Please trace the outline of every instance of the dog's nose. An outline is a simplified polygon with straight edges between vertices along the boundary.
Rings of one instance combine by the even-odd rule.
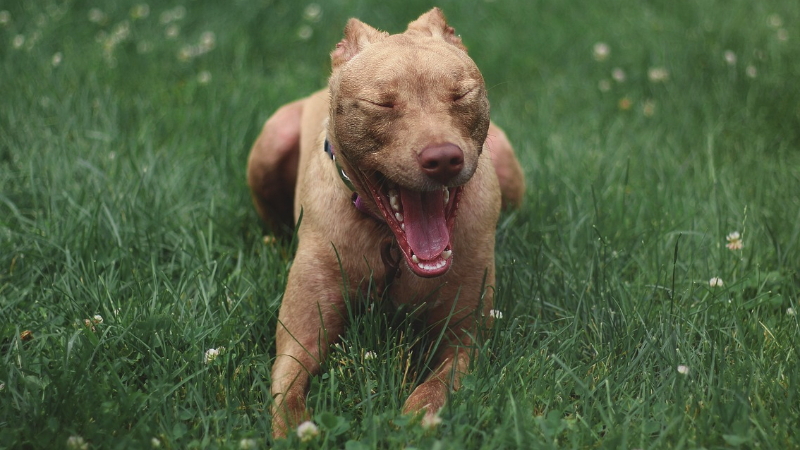
[[[450,143],[445,144],[430,146],[423,149],[418,156],[418,161],[424,173],[435,180],[443,184],[447,183],[461,172],[464,164],[464,155],[462,150],[457,145]]]

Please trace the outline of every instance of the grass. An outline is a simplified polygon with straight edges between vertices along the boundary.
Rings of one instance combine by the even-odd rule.
[[[311,7],[299,2],[182,2],[137,7],[135,0],[109,3],[4,1],[0,28],[0,448],[61,448],[65,446],[96,448],[245,448],[249,443],[277,448],[798,448],[800,385],[798,302],[800,298],[800,49],[800,7],[793,2],[700,1],[497,2],[444,0],[439,2],[485,75],[495,118],[514,142],[528,179],[527,203],[520,211],[504,214],[498,226],[496,308],[502,312],[462,388],[447,402],[439,428],[425,431],[398,411],[425,359],[416,343],[423,337],[401,311],[350,312],[353,325],[313,383],[309,399],[321,434],[309,442],[271,440],[268,410],[276,317],[292,256],[292,242],[265,242],[244,181],[245,159],[262,123],[278,107],[325,84],[329,55],[350,15],[394,33],[433,5],[419,0],[376,2],[338,0]],[[741,232],[743,249],[728,250],[725,236]],[[593,47],[603,41],[611,51],[603,61],[593,58]],[[665,68],[667,79],[651,81],[653,68]],[[218,357],[206,365],[205,351],[222,347]],[[708,285],[712,276],[724,280],[720,288]],[[624,71],[624,81],[612,78],[614,68]]]

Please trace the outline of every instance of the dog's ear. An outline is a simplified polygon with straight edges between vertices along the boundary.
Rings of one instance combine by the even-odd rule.
[[[416,33],[436,37],[440,37],[449,43],[465,51],[467,50],[460,37],[456,35],[454,29],[447,24],[446,19],[442,11],[438,7],[434,7],[432,10],[422,15],[416,20],[408,25],[407,32]]]
[[[346,25],[344,32],[344,39],[337,44],[335,49],[331,54],[332,68],[334,69],[350,60],[370,44],[378,41],[388,36],[388,33],[380,31],[352,17]]]

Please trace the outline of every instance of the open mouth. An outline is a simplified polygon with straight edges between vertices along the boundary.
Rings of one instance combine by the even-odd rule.
[[[462,190],[461,186],[450,188],[445,187],[432,191],[416,191],[405,188],[385,179],[382,175],[377,175],[378,180],[365,176],[370,192],[386,222],[394,234],[408,266],[419,277],[435,277],[446,273],[453,261],[453,251],[451,243],[451,235]]]

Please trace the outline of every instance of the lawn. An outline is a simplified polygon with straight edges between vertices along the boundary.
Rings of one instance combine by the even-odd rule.
[[[497,232],[496,320],[462,389],[452,395],[436,428],[423,429],[417,419],[400,415],[402,403],[426,368],[418,342],[423,338],[404,311],[356,306],[379,298],[352,298],[351,327],[315,379],[308,400],[320,433],[309,439],[271,440],[269,385],[277,315],[295,243],[266,235],[252,206],[244,176],[248,152],[264,121],[277,107],[324,86],[330,54],[349,16],[395,33],[434,4],[419,0],[299,2],[279,0],[180,0],[173,2],[54,0],[4,0],[0,6],[0,449],[10,448],[486,448],[799,448],[800,416],[800,132],[800,3],[775,0],[527,1],[441,0],[441,6],[485,76],[495,121],[505,128],[525,169],[529,189],[522,209],[502,214]]]

